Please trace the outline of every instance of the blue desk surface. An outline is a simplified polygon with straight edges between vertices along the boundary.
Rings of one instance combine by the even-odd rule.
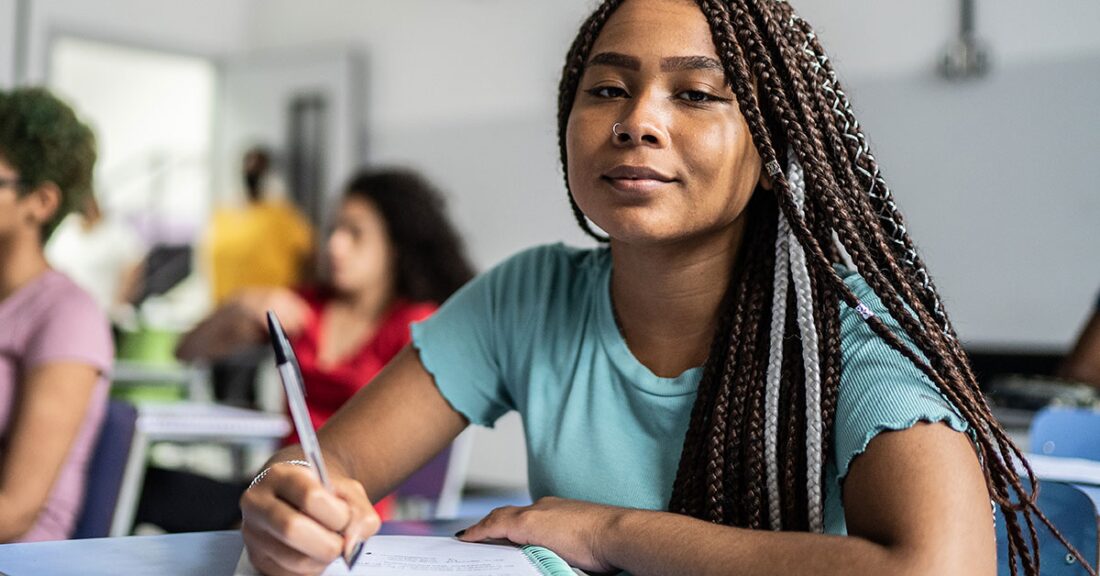
[[[150,575],[165,576],[228,576],[232,574],[244,545],[238,530],[154,536],[141,536],[0,545],[0,574],[8,576],[48,576],[78,574],[84,576]],[[424,522],[391,522],[384,525],[381,534],[449,535],[472,524],[475,520]]]

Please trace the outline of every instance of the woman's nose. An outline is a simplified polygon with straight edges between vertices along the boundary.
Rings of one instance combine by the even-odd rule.
[[[626,114],[611,127],[611,137],[615,145],[625,147],[637,146],[662,147],[667,146],[668,136],[666,113],[663,106],[652,97],[640,97],[634,99],[626,110]]]

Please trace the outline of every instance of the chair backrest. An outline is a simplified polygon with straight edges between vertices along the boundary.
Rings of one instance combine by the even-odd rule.
[[[1032,422],[1029,431],[1030,452],[1052,456],[1082,458],[1100,461],[1100,415],[1100,411],[1086,408],[1056,407],[1047,407],[1038,412]]]
[[[399,515],[406,519],[449,519],[455,517],[459,508],[471,447],[471,430],[467,430],[458,436],[452,444],[412,475],[395,490],[399,505]]]
[[[83,509],[77,522],[73,538],[90,538],[107,537],[110,531],[135,430],[137,411],[133,405],[119,400],[110,400],[102,427],[89,464]]]
[[[1095,567],[1098,559],[1098,539],[1097,508],[1093,500],[1077,487],[1071,484],[1047,481],[1041,481],[1039,488],[1038,505],[1066,539]],[[1087,574],[1085,569],[1055,537],[1049,529],[1037,521],[1042,575],[1051,576]],[[1007,547],[1008,539],[1005,519],[999,507],[996,512],[996,526],[998,575],[1005,576],[1011,575]],[[1025,538],[1028,530],[1024,527]]]

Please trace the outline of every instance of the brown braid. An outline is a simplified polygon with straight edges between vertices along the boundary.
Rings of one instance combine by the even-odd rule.
[[[685,438],[669,509],[713,522],[751,528],[769,528],[769,498],[764,457],[764,402],[773,297],[787,299],[786,334],[797,334],[793,287],[785,294],[773,294],[777,214],[782,211],[807,258],[813,302],[813,324],[819,336],[822,421],[826,454],[834,439],[832,432],[841,378],[840,302],[853,309],[862,304],[834,269],[844,253],[913,344],[909,346],[877,316],[865,322],[881,338],[921,370],[970,425],[990,497],[1004,510],[1012,574],[1017,574],[1017,560],[1029,576],[1039,574],[1037,521],[1044,523],[1093,576],[1091,565],[1061,536],[1035,504],[1036,480],[1029,464],[991,414],[939,298],[830,63],[814,31],[786,2],[778,0],[695,0],[708,23],[716,50],[762,162],[787,166],[789,149],[805,173],[806,197],[804,209],[797,209],[791,186],[783,174],[773,174],[773,194],[757,191],[747,207],[745,240],[731,272],[731,279]],[[806,388],[800,339],[785,339],[780,370],[778,447],[780,520],[786,530],[808,530]],[[598,34],[622,0],[605,0],[582,26],[568,54],[559,88],[559,145],[568,188],[566,129],[582,74]],[[608,240],[593,229],[569,193],[570,204],[581,228],[600,241]],[[1010,462],[1023,461],[1026,483]],[[812,479],[824,488],[824,477]]]

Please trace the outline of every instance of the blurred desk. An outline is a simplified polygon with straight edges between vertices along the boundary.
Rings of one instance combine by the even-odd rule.
[[[1060,457],[1031,453],[1027,453],[1026,457],[1037,477],[1042,479],[1087,485],[1100,486],[1100,462],[1086,459]]]
[[[180,402],[164,404],[141,404],[137,406],[138,412],[135,433],[123,478],[119,499],[111,530],[111,536],[125,536],[131,531],[144,478],[149,446],[155,442],[209,442],[241,447],[252,447],[273,451],[292,428],[284,415],[199,402]]]
[[[1075,458],[1056,457],[1038,454],[1026,454],[1027,459],[1036,475],[1041,480],[1059,481],[1073,484],[1090,498],[1100,511],[1100,462]]]
[[[111,372],[112,387],[119,388],[158,386],[174,387],[181,386],[186,387],[188,399],[196,401],[212,401],[209,369],[201,366],[193,365],[167,365],[117,360]]]
[[[232,575],[244,547],[238,530],[154,536],[143,536],[0,545],[0,572],[9,576],[46,576],[76,574],[87,576],[105,576],[158,574],[164,576],[183,576]],[[384,525],[381,534],[390,534],[451,536],[455,531],[470,526],[476,519],[421,522],[391,522]]]

